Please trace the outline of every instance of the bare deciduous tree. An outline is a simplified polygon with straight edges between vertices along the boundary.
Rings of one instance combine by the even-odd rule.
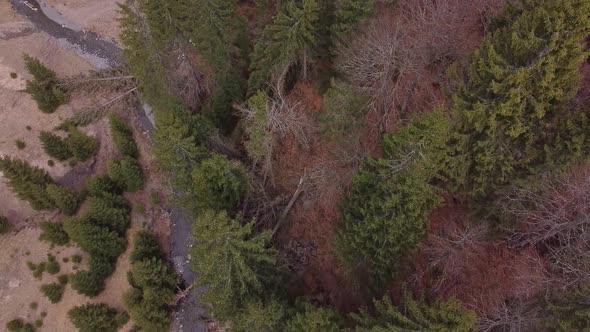
[[[478,317],[478,331],[485,332],[497,331],[510,332],[515,332],[538,331],[542,328],[543,318],[543,313],[537,301],[531,300],[514,299],[505,301],[488,312],[484,315]]]

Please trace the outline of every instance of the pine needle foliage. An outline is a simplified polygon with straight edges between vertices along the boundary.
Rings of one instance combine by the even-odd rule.
[[[55,204],[46,191],[46,185],[54,183],[47,172],[40,168],[31,166],[25,161],[11,158],[10,156],[5,156],[0,158],[0,170],[8,181],[8,185],[18,198],[29,202],[34,210],[51,209],[55,208]]]
[[[379,332],[384,331],[398,332],[413,331],[436,332],[450,331],[457,332],[469,332],[474,331],[477,325],[476,314],[472,311],[465,310],[462,305],[458,300],[453,299],[446,301],[438,301],[431,305],[417,301],[406,295],[404,305],[402,309],[398,308],[392,304],[389,298],[385,297],[381,300],[374,300],[375,310],[375,314],[371,315],[365,310],[361,310],[361,314],[354,314],[353,317],[356,322],[355,332]]]
[[[233,210],[247,190],[248,186],[246,175],[242,165],[238,162],[229,160],[224,156],[218,154],[214,154],[209,158],[196,165],[192,173],[192,182],[191,195],[194,199],[197,210],[211,209],[218,210]]]
[[[75,215],[81,202],[80,196],[76,193],[67,189],[67,188],[58,185],[52,184],[48,184],[46,187],[46,191],[48,196],[54,203],[57,208],[63,213],[67,216]]]
[[[202,212],[193,226],[193,233],[194,245],[191,250],[192,264],[194,271],[199,274],[198,284],[208,286],[209,290],[202,296],[202,301],[212,306],[212,313],[217,319],[226,320],[230,318],[231,313],[241,306],[247,298],[261,292],[265,283],[270,281],[276,273],[276,252],[268,247],[271,235],[268,231],[256,234],[253,233],[253,222],[241,226],[239,221],[231,219],[225,211],[206,210]]]
[[[430,182],[435,179],[440,166],[446,155],[446,140],[449,134],[449,121],[441,111],[436,111],[413,120],[408,126],[395,134],[387,135],[383,142],[384,159],[368,158],[353,177],[350,195],[344,202],[340,229],[337,234],[336,245],[342,260],[348,268],[361,267],[368,270],[375,288],[389,281],[400,269],[407,256],[420,242],[425,234],[429,214],[441,201],[438,195],[438,191]]]
[[[67,102],[67,97],[64,91],[57,86],[57,76],[55,72],[44,65],[37,59],[24,53],[23,57],[27,71],[33,76],[33,80],[26,82],[26,87],[25,91],[30,94],[37,103],[40,110],[45,113],[53,113],[58,107],[58,106]]]
[[[60,161],[66,160],[72,157],[73,155],[64,139],[50,132],[42,131],[39,136],[42,146],[44,150],[49,156],[54,158]]]
[[[99,148],[99,144],[98,140],[90,136],[85,134],[81,131],[74,127],[70,127],[68,130],[69,135],[66,140],[66,143],[73,156],[78,160],[82,161],[86,161],[96,154]]]
[[[39,239],[56,245],[63,246],[69,243],[69,238],[68,234],[64,231],[63,227],[63,223],[59,222],[50,222],[46,221],[48,222],[43,222],[39,225],[42,231],[41,235],[40,235]]]
[[[120,152],[124,155],[133,158],[137,158],[137,146],[134,140],[133,135],[133,131],[131,127],[119,116],[112,112],[109,116],[109,121],[111,133],[112,133],[114,142]]]
[[[590,2],[581,0],[550,0],[534,1],[526,0],[510,8],[483,41],[481,47],[475,53],[471,62],[469,81],[454,98],[455,105],[453,110],[458,118],[455,135],[451,142],[451,159],[447,171],[454,182],[457,190],[466,191],[477,197],[484,197],[509,183],[539,172],[545,167],[551,165],[558,167],[585,156],[589,150],[588,121],[586,112],[570,113],[563,104],[574,97],[579,87],[580,75],[578,69],[589,54],[583,48],[582,42],[590,32],[590,17],[586,14],[590,9]]]
[[[155,237],[150,232],[142,231],[134,236],[134,248],[131,254],[132,269],[128,276],[129,281],[133,288],[124,297],[125,303],[135,324],[143,331],[156,332],[168,330],[171,321],[169,304],[174,297],[177,283],[176,275],[166,260],[162,259],[162,254],[158,249]]]
[[[51,303],[58,303],[61,299],[63,294],[64,288],[64,286],[58,283],[54,283],[50,284],[46,284],[41,286],[41,292],[49,299]]]
[[[143,172],[139,163],[137,160],[126,155],[123,159],[109,162],[107,174],[118,186],[129,192],[134,192],[142,188],[144,184],[144,177]]]
[[[288,67],[296,63],[300,64],[302,68],[303,78],[307,78],[308,68],[313,59],[313,52],[318,42],[318,35],[320,31],[319,20],[320,7],[317,0],[305,0],[301,1],[289,0],[281,8],[275,17],[272,23],[266,26],[260,38],[256,43],[252,55],[252,59],[250,67],[251,74],[248,83],[248,89],[250,93],[264,88],[264,84],[268,82],[274,74],[284,71]]]
[[[75,307],[68,311],[68,317],[77,329],[81,332],[115,332],[125,325],[129,319],[127,312],[120,312],[102,303],[89,304],[91,303]]]

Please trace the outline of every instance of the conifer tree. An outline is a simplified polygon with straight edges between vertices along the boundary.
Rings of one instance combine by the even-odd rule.
[[[262,35],[255,45],[250,68],[251,73],[248,84],[249,91],[253,92],[263,88],[263,84],[269,80],[274,73],[284,70],[284,67],[299,63],[302,68],[303,79],[307,79],[309,65],[312,61],[313,51],[317,44],[319,29],[319,17],[320,7],[317,0],[303,0],[300,5],[296,0],[289,0],[279,11],[272,23],[266,26]]]
[[[437,191],[430,183],[436,176],[446,155],[446,143],[449,133],[449,123],[442,111],[436,111],[413,120],[407,127],[395,134],[386,135],[383,142],[384,159],[368,158],[353,178],[350,196],[344,202],[340,229],[337,234],[336,243],[340,255],[345,265],[351,268],[358,266],[368,269],[374,286],[381,286],[389,281],[398,271],[405,258],[421,241],[425,232],[431,210],[440,203]]]
[[[56,135],[46,131],[42,131],[39,136],[42,146],[44,150],[49,156],[54,158],[60,161],[64,161],[72,157],[73,155],[64,139]]]
[[[97,274],[89,271],[80,271],[75,273],[70,276],[70,282],[72,289],[76,290],[80,294],[82,294],[91,297],[97,296],[101,292],[104,290],[104,279]]]
[[[95,303],[74,307],[68,311],[68,317],[80,332],[116,332],[129,321],[129,316],[124,312],[119,312],[103,303]]]
[[[156,237],[151,233],[147,231],[139,231],[134,237],[134,245],[133,250],[130,255],[130,260],[132,264],[146,259],[153,258],[162,258],[161,255],[159,246]]]
[[[38,59],[25,54],[24,53],[23,57],[27,70],[33,77],[33,81],[27,81],[25,91],[30,94],[37,103],[40,110],[45,113],[52,113],[56,110],[58,106],[66,102],[67,98],[64,91],[57,86],[57,76],[55,72],[42,64]]]
[[[173,299],[177,281],[175,273],[166,261],[162,259],[162,254],[159,250],[155,236],[143,230],[134,237],[134,249],[131,255],[132,269],[128,276],[129,282],[134,288],[126,294],[124,299],[134,323],[144,331],[151,332],[156,332],[168,330],[171,321],[169,303]]]
[[[331,36],[334,42],[345,40],[349,35],[355,26],[357,24],[368,17],[372,14],[375,6],[374,0],[335,0],[334,21],[331,27]]]
[[[43,294],[49,299],[51,303],[57,303],[61,300],[63,293],[64,290],[64,286],[58,283],[51,283],[53,284],[48,284],[42,285],[40,289]]]
[[[67,216],[71,216],[77,212],[80,201],[79,195],[61,186],[53,184],[48,184],[46,187],[47,194],[50,199],[54,202],[56,207],[63,213]]]
[[[438,301],[431,306],[424,303],[415,301],[411,297],[406,296],[403,310],[396,308],[386,296],[382,301],[374,300],[376,314],[372,316],[365,310],[361,310],[360,315],[352,315],[357,323],[355,331],[360,332],[391,331],[437,331],[470,332],[476,328],[477,322],[475,312],[465,310],[459,301],[455,300],[449,300],[444,302]]]
[[[119,187],[124,188],[125,191],[132,192],[139,190],[143,187],[144,181],[143,172],[139,163],[136,159],[126,156],[123,159],[109,162],[107,175],[116,182]]]
[[[81,161],[85,161],[89,159],[98,151],[99,145],[98,140],[90,136],[85,134],[79,130],[73,127],[68,130],[69,134],[66,140],[66,143],[69,149],[72,153],[74,157]]]
[[[300,307],[298,311],[286,324],[285,332],[297,332],[301,331],[320,332],[333,332],[342,331],[343,327],[337,314],[333,309],[327,308],[316,307],[308,303],[299,303]]]
[[[247,297],[258,293],[262,291],[264,283],[272,279],[272,271],[276,274],[274,266],[276,259],[274,250],[268,248],[271,235],[268,231],[253,235],[252,229],[254,225],[252,222],[241,226],[239,222],[230,218],[225,211],[219,212],[208,210],[202,212],[193,226],[193,233],[194,245],[191,250],[192,266],[199,275],[198,284],[209,287],[209,291],[201,299],[212,306],[212,313],[217,319],[226,320],[234,310],[244,303]]]
[[[109,121],[110,127],[114,142],[117,147],[122,154],[133,158],[137,158],[137,146],[134,140],[133,135],[133,131],[131,127],[125,123],[123,119],[117,115],[112,112],[109,116]]]
[[[45,209],[52,209],[56,206],[49,196],[46,191],[46,185],[54,183],[47,172],[40,168],[31,166],[25,161],[14,159],[8,156],[0,157],[0,170],[5,178],[8,180],[8,184],[11,189],[20,199],[28,201],[34,209],[38,210]]]
[[[59,222],[41,222],[40,226],[42,233],[39,238],[40,240],[49,242],[49,243],[62,246],[67,244],[70,240],[68,234],[64,231],[63,227],[63,223]]]
[[[557,166],[586,155],[590,142],[587,128],[575,131],[576,137],[567,134],[575,124],[589,125],[584,112],[578,112],[573,118],[584,117],[584,121],[573,121],[564,103],[574,97],[579,85],[579,66],[589,54],[583,50],[582,41],[590,32],[589,2],[578,0],[553,0],[531,1],[527,0],[509,9],[506,15],[500,19],[494,30],[486,36],[481,46],[472,59],[469,82],[455,97],[454,111],[458,118],[456,134],[451,143],[451,159],[447,171],[459,190],[466,190],[479,198],[508,183],[538,172],[552,160]],[[555,151],[556,145],[565,149]]]
[[[215,153],[212,157],[203,161],[194,168],[192,175],[192,184],[191,193],[195,200],[195,205],[198,210],[207,209],[223,210],[228,209],[233,209],[240,200],[247,189],[247,180],[242,165],[237,162],[229,160],[223,156]]]
[[[276,301],[272,300],[265,304],[258,300],[249,300],[235,317],[232,321],[232,331],[239,332],[244,332],[255,331],[266,332],[283,331],[287,314],[285,305]]]
[[[121,194],[123,191],[114,180],[113,180],[106,174],[98,176],[92,177],[86,179],[86,189],[91,196],[101,196],[106,193],[117,194]]]

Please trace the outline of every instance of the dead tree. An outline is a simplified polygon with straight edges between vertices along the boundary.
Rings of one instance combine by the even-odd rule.
[[[514,300],[508,300],[503,302],[485,314],[478,317],[478,331],[483,332],[499,331],[512,332],[539,331],[543,327],[542,323],[544,318],[542,309],[539,305],[537,301],[529,300],[516,299]]]

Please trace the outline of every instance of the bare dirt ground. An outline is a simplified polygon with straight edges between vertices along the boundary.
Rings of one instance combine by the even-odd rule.
[[[118,42],[120,30],[116,20],[118,16],[118,4],[122,1],[114,0],[101,0],[97,1],[89,0],[46,0],[41,1],[56,9],[60,13],[67,19],[80,25],[84,29],[98,33],[99,35],[108,37]]]
[[[38,290],[42,284],[57,282],[57,276],[85,269],[88,257],[79,249],[75,247],[56,247],[51,249],[49,244],[36,240],[41,232],[37,229],[28,227],[15,234],[1,237],[2,249],[0,253],[0,306],[0,326],[5,326],[6,322],[16,318],[20,318],[31,323],[40,318],[41,312],[46,312],[47,316],[43,321],[43,326],[37,331],[76,331],[67,317],[67,313],[72,307],[86,303],[105,303],[117,309],[124,310],[121,296],[129,287],[126,276],[130,266],[128,259],[129,249],[119,258],[116,272],[106,281],[106,290],[96,297],[91,299],[79,294],[67,285],[61,301],[54,305]],[[60,272],[54,276],[44,272],[41,280],[34,278],[31,271],[27,266],[28,261],[35,263],[46,261],[48,252],[54,255],[60,264]],[[83,259],[81,264],[76,264],[71,261],[65,263],[61,260],[65,257],[70,257],[75,254],[81,255]],[[38,308],[34,309],[30,308],[30,303],[38,303]],[[128,234],[132,234],[135,230],[131,230]]]

